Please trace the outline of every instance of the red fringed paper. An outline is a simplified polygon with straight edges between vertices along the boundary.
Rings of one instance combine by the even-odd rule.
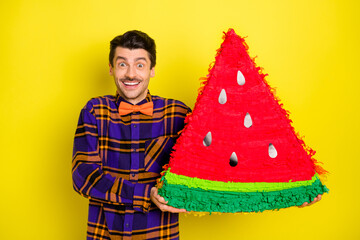
[[[261,68],[255,65],[254,60],[250,58],[247,51],[248,47],[243,39],[237,36],[231,29],[224,37],[225,39],[221,47],[217,52],[214,66],[209,72],[208,78],[203,80],[192,116],[188,116],[186,129],[178,140],[170,164],[173,173],[204,179],[222,181],[248,182],[261,181],[270,182],[307,180],[314,175],[315,169],[320,173],[326,172],[319,166],[315,166],[316,161],[312,157],[313,150],[306,146],[302,139],[298,137],[291,125],[288,112],[282,108],[278,98],[274,96],[274,91],[264,79],[266,75],[262,73]],[[268,156],[268,145],[272,143],[279,155],[273,159]],[[211,146],[205,148],[202,141],[209,131],[213,140]],[[236,82],[237,74],[239,69],[247,81],[242,87]],[[239,164],[235,167],[229,166],[229,159],[234,151],[237,156]],[[244,127],[244,119],[248,112],[254,124],[249,128]],[[219,104],[218,100],[220,93],[224,88],[227,98],[226,104]],[[241,48],[234,52],[234,48]],[[206,91],[206,96],[202,93]]]

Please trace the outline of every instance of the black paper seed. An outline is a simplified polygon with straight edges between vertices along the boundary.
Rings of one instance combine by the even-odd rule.
[[[234,167],[238,164],[238,160],[237,156],[235,152],[234,151],[231,155],[230,160],[230,166]]]
[[[208,147],[209,146],[211,145],[212,139],[212,135],[210,131],[209,131],[204,138],[203,141],[204,146]]]

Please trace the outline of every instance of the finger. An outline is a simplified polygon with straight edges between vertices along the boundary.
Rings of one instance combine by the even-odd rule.
[[[318,196],[314,198],[312,202],[306,204],[305,206],[310,206],[317,202],[321,200],[321,195],[318,195]]]
[[[321,195],[318,195],[318,196],[314,198],[314,199],[310,204],[316,203],[317,202],[321,200]]]
[[[151,191],[152,191],[152,195],[155,201],[156,201],[162,204],[167,204],[167,202],[163,197],[158,194],[158,189],[154,187],[153,188]]]
[[[188,211],[185,209],[180,209],[164,204],[155,202],[157,203],[155,203],[161,211],[165,212],[180,213],[184,213]]]
[[[164,211],[166,211],[174,213],[183,213],[187,212],[186,209],[179,209],[168,205],[164,205],[163,210]]]
[[[315,199],[306,206],[310,206],[317,202],[318,202],[318,198],[316,197],[317,198],[313,198]]]
[[[163,204],[167,204],[169,202],[167,201],[161,196],[157,194],[158,195],[155,195],[156,200],[161,203]]]
[[[314,200],[309,203],[307,202],[303,203],[300,207],[299,205],[300,208],[313,205],[315,203],[321,200],[322,196],[320,193],[318,196],[313,199]]]

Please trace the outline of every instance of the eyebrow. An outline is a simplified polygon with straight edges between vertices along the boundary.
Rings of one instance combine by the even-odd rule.
[[[121,56],[117,56],[116,61],[118,61],[120,59],[127,61],[127,58]],[[147,61],[148,60],[144,57],[138,57],[140,58],[136,58],[135,61],[144,60],[146,63]]]

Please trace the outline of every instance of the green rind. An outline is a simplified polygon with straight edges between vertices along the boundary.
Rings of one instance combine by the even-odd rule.
[[[249,183],[245,182],[228,182],[214,181],[196,178],[192,178],[187,176],[178,175],[170,171],[170,167],[165,173],[164,177],[167,181],[168,184],[177,185],[181,185],[186,186],[190,188],[200,188],[206,190],[220,191],[241,192],[251,192],[266,191],[264,192],[276,191],[293,188],[304,186],[309,186],[313,184],[318,178],[319,180],[318,173],[314,175],[311,180],[306,181],[286,182],[253,182]]]
[[[308,186],[304,186],[277,191],[267,192],[233,192],[221,191],[205,190],[198,188],[191,188],[181,185],[168,184],[167,180],[164,179],[162,188],[159,189],[159,194],[165,198],[168,202],[168,205],[189,211],[202,212],[221,212],[225,213],[246,212],[261,212],[265,210],[276,210],[293,206],[299,206],[306,202],[310,202],[318,195],[329,191],[326,186],[322,185],[321,181],[318,179],[312,184]]]

